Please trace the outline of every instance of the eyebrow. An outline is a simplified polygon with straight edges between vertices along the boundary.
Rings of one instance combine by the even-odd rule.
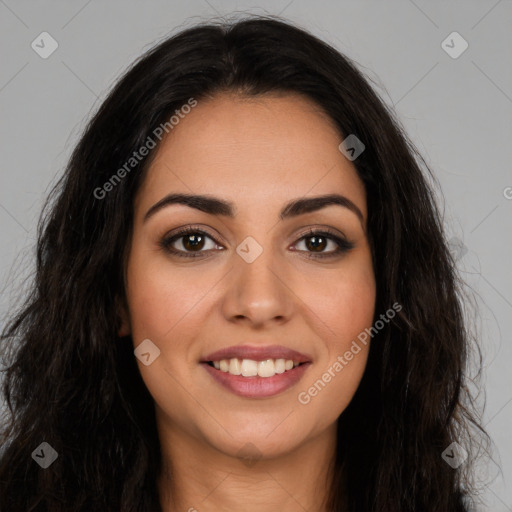
[[[166,207],[175,204],[181,204],[199,210],[208,214],[231,218],[235,218],[236,210],[234,203],[212,196],[189,194],[183,194],[171,193],[160,200],[147,211],[142,221],[145,222],[156,213]],[[295,199],[286,204],[279,214],[279,218],[283,220],[304,214],[314,212],[331,205],[337,205],[348,209],[356,214],[362,224],[364,224],[364,218],[362,212],[351,200],[344,196],[339,194],[329,194],[320,196]]]

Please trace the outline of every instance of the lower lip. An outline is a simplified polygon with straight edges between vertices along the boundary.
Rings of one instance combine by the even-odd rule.
[[[304,373],[311,364],[308,362],[298,366],[281,374],[277,374],[271,377],[261,377],[257,376],[251,377],[236,376],[229,373],[218,370],[206,363],[201,363],[207,372],[219,383],[233,393],[246,398],[262,398],[274,396],[287,390],[300,380]]]

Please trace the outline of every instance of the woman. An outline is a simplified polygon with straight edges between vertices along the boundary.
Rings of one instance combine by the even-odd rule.
[[[167,39],[143,56],[120,80],[86,128],[52,197],[40,226],[36,281],[24,308],[5,329],[2,338],[19,340],[3,388],[14,419],[5,429],[6,447],[0,463],[0,510],[103,511],[253,510],[370,511],[467,511],[471,502],[470,426],[478,428],[464,382],[469,347],[456,276],[435,202],[413,147],[356,67],[344,56],[306,32],[275,18],[255,17],[233,23],[198,25]]]

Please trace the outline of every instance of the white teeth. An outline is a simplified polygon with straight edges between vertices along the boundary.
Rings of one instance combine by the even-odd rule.
[[[240,361],[236,358],[231,358],[229,364],[229,373],[235,375],[241,375],[242,372],[241,365]]]
[[[241,360],[237,358],[232,358],[213,362],[214,367],[218,370],[235,375],[241,375],[245,377],[251,377],[258,376],[266,378],[274,376],[276,374],[281,374],[298,366],[300,363],[297,361],[281,359],[270,359],[259,361],[248,359]]]
[[[257,361],[247,359],[243,359],[241,365],[241,371],[243,376],[245,377],[249,377],[256,376],[258,373],[258,365]]]
[[[283,359],[277,359],[275,362],[275,371],[277,374],[281,374],[285,372],[285,360]]]
[[[269,359],[264,361],[260,361],[258,364],[258,375],[261,377],[270,377],[275,375],[275,365],[273,359]]]

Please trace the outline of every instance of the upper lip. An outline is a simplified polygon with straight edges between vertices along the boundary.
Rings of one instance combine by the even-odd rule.
[[[295,350],[279,345],[258,346],[244,345],[239,345],[221,349],[207,355],[201,362],[219,361],[223,359],[229,359],[233,358],[244,359],[250,359],[258,361],[269,359],[284,359],[296,361],[300,363],[311,362],[311,358],[307,355],[301,353]]]

